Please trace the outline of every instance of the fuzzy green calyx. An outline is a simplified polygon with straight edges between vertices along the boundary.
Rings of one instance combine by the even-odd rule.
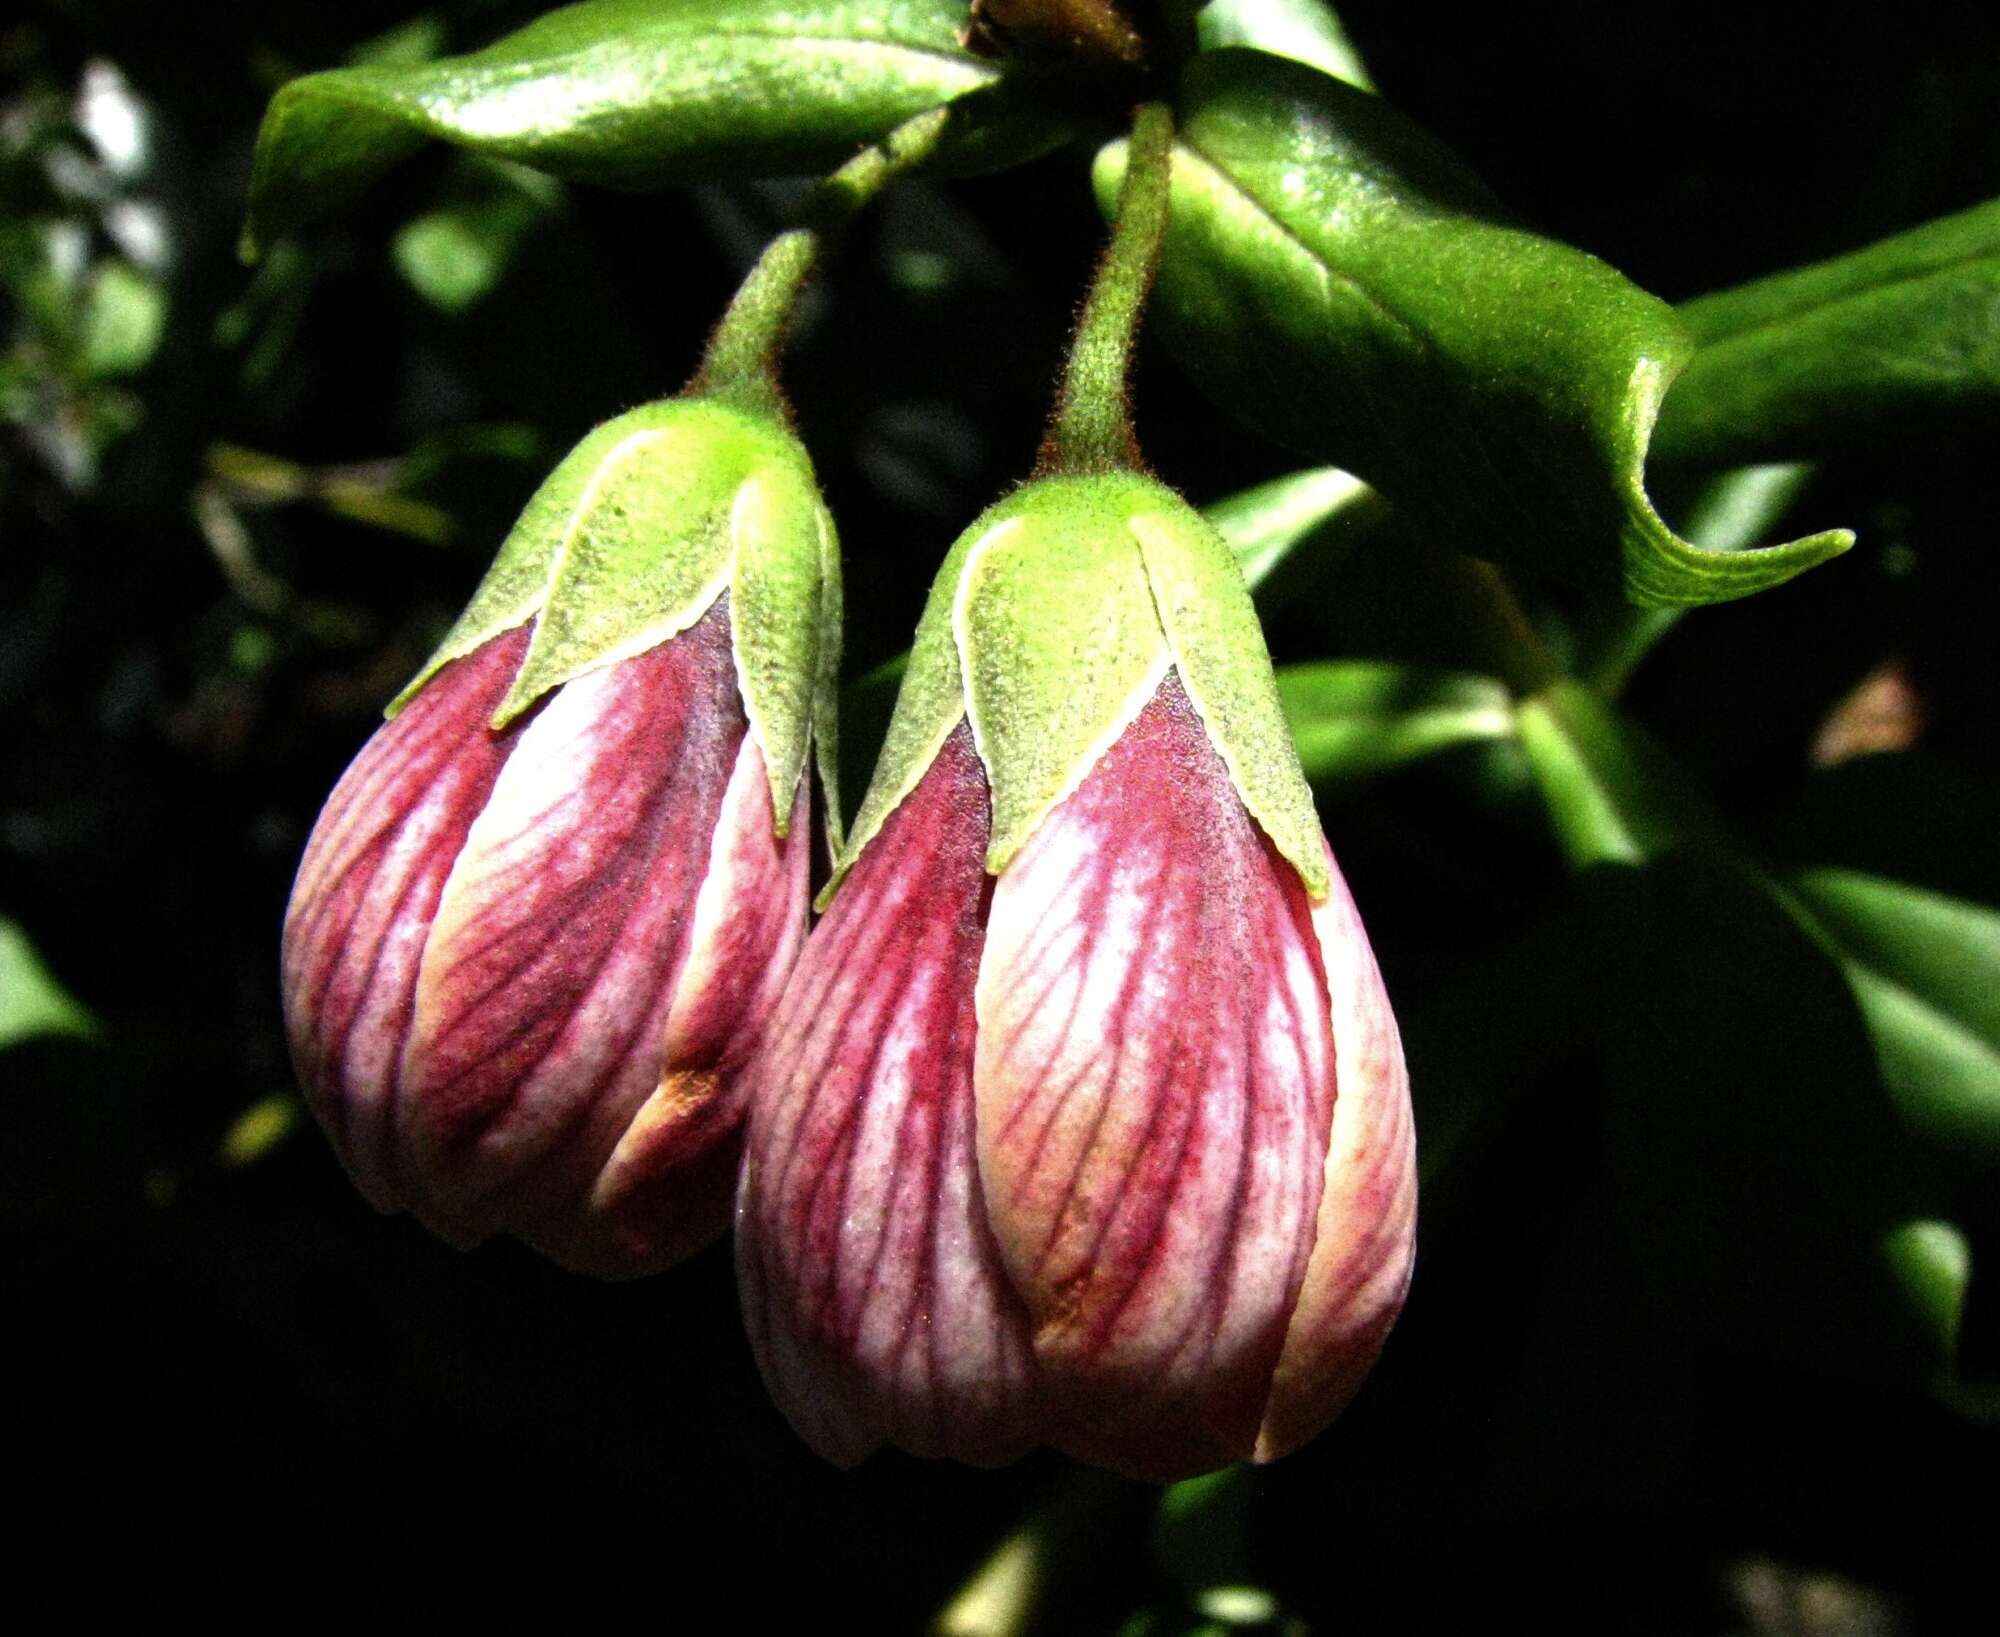
[[[531,618],[538,622],[524,661],[491,725],[501,729],[551,690],[589,671],[643,652],[691,627],[727,590],[739,688],[768,770],[776,829],[783,835],[817,727],[830,734],[828,676],[838,664],[840,603],[837,547],[806,451],[775,416],[699,399],[672,399],[641,406],[595,429],[557,466],[529,502],[468,606],[430,659],[388,709],[392,716],[445,665]]]
[[[1239,569],[1222,537],[1183,499],[1151,478],[1121,472],[1037,479],[988,509],[952,547],[932,588],[879,761],[829,892],[923,774],[961,718],[969,719],[991,792],[992,826],[986,865],[995,875],[1004,870],[1049,812],[1077,786],[1175,668],[1248,809],[1317,900],[1329,887],[1321,830],[1285,721],[1264,641]]]

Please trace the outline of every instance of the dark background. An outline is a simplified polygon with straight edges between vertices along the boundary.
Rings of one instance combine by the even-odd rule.
[[[442,150],[407,165],[291,253],[247,271],[233,257],[252,138],[269,92],[410,17],[409,3],[30,4],[0,23],[0,119],[56,129],[88,63],[115,64],[154,122],[144,168],[81,199],[50,182],[41,148],[7,137],[0,224],[73,219],[102,254],[116,199],[154,204],[171,237],[159,345],[132,371],[98,378],[64,363],[60,326],[10,286],[12,424],[0,437],[0,903],[99,1027],[0,1054],[0,1299],[14,1376],[4,1402],[15,1602],[31,1630],[100,1603],[315,1624],[383,1614],[588,1618],[617,1603],[666,1630],[916,1629],[1059,1473],[1046,1457],[991,1475],[882,1455],[848,1476],[819,1465],[765,1401],[738,1326],[726,1247],[656,1281],[610,1288],[567,1278],[508,1243],[463,1256],[365,1208],[294,1101],[276,1002],[276,936],[291,873],[320,799],[465,596],[538,476],[593,421],[680,383],[729,291],[796,191],[779,184],[625,197],[572,188],[524,205],[498,281],[460,312],[425,298],[388,249],[414,218],[515,193]],[[1684,1346],[1607,1220],[1605,1140],[1594,1069],[1560,1062],[1427,1212],[1415,1294],[1380,1370],[1340,1424],[1246,1488],[1255,1569],[1314,1630],[1364,1632],[1497,1625],[1580,1631],[1990,1630],[1996,1436],[1911,1383],[1854,1373],[1835,1352]],[[1458,147],[1522,216],[1673,300],[1830,253],[2000,193],[2000,30],[1987,7],[1461,6],[1355,0],[1342,14],[1385,95]],[[1064,333],[1101,234],[1079,147],[994,178],[904,187],[870,218],[815,294],[787,379],[844,538],[851,677],[902,647],[943,546],[1031,461]],[[1974,780],[1991,778],[1991,425],[1857,449],[1807,494],[1798,526],[1854,525],[1860,548],[1780,592],[1693,616],[1639,680],[1633,706],[1753,826],[1784,809],[1825,712],[1879,660],[1902,658],[1926,694],[1924,756]],[[1406,1019],[1519,935],[1564,889],[1547,835],[1468,805],[1449,765],[1322,796],[1322,809]],[[1295,464],[1197,399],[1167,358],[1146,352],[1138,374],[1138,428],[1156,469],[1201,502]],[[1149,1549],[1144,1491],[1107,1486],[1094,1574],[1056,1630],[1099,1631],[1172,1588],[1177,1547]],[[485,42],[535,8],[470,0],[434,11],[453,48]],[[1314,603],[1273,620],[1280,658],[1324,652],[1328,622]],[[1359,588],[1331,622],[1357,651],[1398,627]],[[1772,1596],[1891,1625],[1770,1624]],[[1968,1370],[1995,1327],[1975,1283]],[[1833,1574],[1814,1606],[1792,1571]],[[33,423],[73,432],[53,454]]]

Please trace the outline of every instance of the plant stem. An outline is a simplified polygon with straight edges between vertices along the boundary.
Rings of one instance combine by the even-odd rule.
[[[799,225],[774,238],[746,277],[710,338],[701,364],[687,390],[689,395],[720,398],[766,412],[784,412],[777,376],[778,359],[799,291],[832,235],[895,178],[923,162],[935,151],[951,124],[952,106],[947,104],[912,117],[822,181],[805,203]]]
[[[1135,114],[1112,240],[1098,268],[1073,339],[1053,420],[1042,448],[1039,469],[1045,475],[1139,470],[1144,467],[1130,421],[1127,387],[1131,355],[1167,224],[1171,180],[1172,116],[1166,104],[1143,104]]]

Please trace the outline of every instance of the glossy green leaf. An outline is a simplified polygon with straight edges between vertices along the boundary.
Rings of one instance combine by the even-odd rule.
[[[433,138],[566,177],[619,187],[645,187],[743,175],[804,174],[826,169],[911,116],[997,81],[999,69],[959,45],[964,7],[945,0],[587,0],[548,14],[482,51],[425,63],[377,62],[309,75],[281,88],[265,117],[253,169],[244,245],[250,255],[321,211],[338,205]]]
[[[1246,47],[1299,61],[1367,92],[1375,89],[1370,76],[1335,13],[1317,0],[1210,0],[1196,12],[1197,37],[1202,50],[1214,50],[1234,46]]]
[[[1816,456],[1965,411],[1990,415],[2000,404],[2000,199],[1836,258],[1688,302],[1678,310],[1699,348],[1665,399],[1654,448],[1661,460],[1716,465]]]
[[[1353,470],[1458,548],[1591,584],[1617,586],[1642,605],[1692,605],[1743,596],[1781,582],[1852,544],[1844,530],[1737,554],[1710,553],[1673,534],[1644,491],[1644,458],[1662,394],[1692,349],[1672,310],[1584,252],[1509,225],[1484,188],[1436,141],[1375,98],[1296,62],[1236,48],[1197,55],[1186,71],[1170,227],[1154,303],[1165,337],[1209,394],[1282,443]],[[1099,157],[1099,198],[1110,210],[1123,161],[1117,145]]]
[[[1297,664],[1277,670],[1279,692],[1306,776],[1313,781],[1360,780],[1466,742],[1505,737],[1514,732],[1515,716],[1508,692],[1498,680],[1471,673],[1442,671],[1392,662],[1360,660]]]
[[[97,1029],[92,1015],[61,986],[43,963],[23,928],[11,920],[0,916],[0,1049],[34,1038],[51,1035],[89,1036]]]
[[[2000,911],[1874,875],[1849,870],[1815,869],[1798,875],[1793,882],[1815,923],[1834,939],[1870,1032],[1884,1082],[1909,1121],[1963,1152],[1975,1148],[1991,1162],[2000,1159]]]

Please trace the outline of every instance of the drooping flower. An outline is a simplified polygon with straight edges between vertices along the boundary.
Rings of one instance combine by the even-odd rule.
[[[1162,1480],[1291,1451],[1327,1424],[1359,1386],[1400,1308],[1412,1261],[1415,1201],[1413,1134],[1400,1040],[1366,935],[1322,835],[1282,719],[1260,632],[1227,546],[1176,495],[1145,478],[1120,474],[1043,479],[989,510],[948,556],[920,628],[888,741],[831,895],[747,1073],[752,1105],[738,1212],[738,1262],[751,1341],[778,1404],[817,1450],[846,1465],[882,1445],[994,1464],[1041,1443],[1136,1476]]]
[[[838,629],[838,566],[830,526],[803,450],[777,422],[707,401],[679,400],[631,412],[587,437],[534,497],[465,614],[333,791],[307,845],[286,919],[282,968],[288,1034],[306,1096],[362,1192],[382,1211],[405,1210],[459,1244],[510,1232],[567,1266],[611,1277],[658,1270],[726,1229],[740,1143],[740,1071],[804,937],[810,842],[807,760],[817,737],[823,774]]]

